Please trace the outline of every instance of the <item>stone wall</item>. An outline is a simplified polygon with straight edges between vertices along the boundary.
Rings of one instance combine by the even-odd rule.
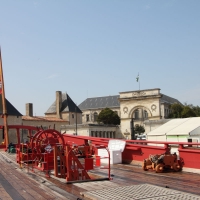
[[[22,125],[22,118],[21,116],[17,117],[19,116],[8,116],[7,120],[7,124],[10,125]],[[16,143],[17,141],[16,131],[12,129],[10,130],[8,130],[8,132],[9,142]],[[0,130],[0,144],[4,141],[3,136],[2,130]],[[4,125],[3,120],[3,118],[0,118],[0,125],[4,126],[2,125]]]
[[[89,124],[80,124],[82,125],[77,125],[77,131],[77,135],[86,136],[98,137],[111,138],[124,138],[122,134],[121,135],[120,127],[118,126],[112,126]],[[76,126],[74,125],[68,125],[66,126],[61,126],[61,133],[72,134],[76,135]]]
[[[102,109],[93,109],[91,110],[82,110],[83,114],[82,112],[82,123],[85,124],[85,123],[89,124],[93,123],[97,123],[95,119],[95,112],[98,116],[99,114],[100,113]],[[120,108],[109,108],[112,110],[117,113],[120,118]],[[89,120],[87,120],[87,115],[89,116]]]
[[[151,89],[149,90],[132,91],[128,92],[122,92],[121,91],[119,100],[120,102],[121,122],[121,130],[122,134],[126,133],[127,132],[131,133],[130,125],[131,119],[134,118],[134,114],[136,110],[141,110],[142,112],[144,111],[149,114],[148,115],[148,119],[151,120],[157,120],[161,119],[161,103],[160,99],[161,99],[160,89]],[[143,125],[144,120],[144,116],[142,114],[142,117],[137,119],[134,119],[134,125],[136,124]],[[130,135],[129,134],[128,139],[130,139]]]

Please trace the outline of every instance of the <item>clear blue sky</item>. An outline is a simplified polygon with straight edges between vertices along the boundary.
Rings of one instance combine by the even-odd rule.
[[[25,115],[25,103],[33,103],[34,115],[43,115],[55,99],[55,92],[60,91],[68,93],[75,103],[79,104],[88,97],[94,97],[112,95],[116,95],[120,92],[138,90],[139,88],[136,78],[139,71],[140,79],[140,89],[160,88],[162,93],[187,103],[200,106],[200,0],[95,0],[37,0],[0,0],[0,43],[2,52],[6,97],[21,113]]]

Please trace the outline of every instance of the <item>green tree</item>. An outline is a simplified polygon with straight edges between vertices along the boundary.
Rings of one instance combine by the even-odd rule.
[[[118,125],[120,124],[120,120],[119,116],[115,112],[108,108],[103,109],[101,112],[100,112],[98,116],[97,121],[98,122],[100,123],[101,122],[104,124],[109,124]]]
[[[196,116],[198,116],[199,118],[200,114],[200,107],[198,106],[193,106],[193,109],[196,114]]]
[[[183,111],[182,109],[181,117],[183,118],[192,117],[196,117],[197,116],[194,110],[192,110],[194,109],[189,106],[184,106]]]
[[[183,110],[184,106],[178,103],[175,103],[170,106],[171,112],[169,115],[169,118],[181,118],[181,114]]]
[[[144,126],[136,124],[134,128],[134,131],[135,133],[140,135],[140,134],[145,132]]]
[[[191,114],[195,115],[193,114],[195,113],[198,118],[200,115],[200,107],[199,106],[195,106],[192,104],[190,104],[184,103],[185,106],[188,106],[195,112]]]
[[[175,103],[171,105],[170,110],[171,108],[171,114],[170,112],[169,118],[180,118],[195,117],[200,116],[200,107],[198,106],[193,106],[193,104],[190,104],[184,103],[184,105],[178,104],[179,103]]]

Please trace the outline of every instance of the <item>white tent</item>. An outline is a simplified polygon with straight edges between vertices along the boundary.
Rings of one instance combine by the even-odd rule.
[[[191,118],[173,119],[159,127],[148,133],[147,134],[147,140],[154,141],[165,141],[184,142],[188,142],[188,138],[194,138],[199,140],[200,138],[200,117],[193,117]]]

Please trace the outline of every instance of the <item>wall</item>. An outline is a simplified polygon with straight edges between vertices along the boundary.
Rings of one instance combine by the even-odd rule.
[[[133,119],[133,114],[136,109],[142,109],[147,111],[149,120],[157,120],[161,118],[161,114],[160,105],[161,107],[160,100],[161,96],[160,91],[160,89],[153,89],[149,90],[134,91],[126,92],[122,92],[121,91],[119,100],[120,102],[121,124],[121,129],[122,133],[129,132],[131,132],[130,127],[130,123],[132,117]],[[144,118],[140,120],[142,121],[136,122],[139,124],[143,125]]]
[[[93,123],[97,123],[98,122],[94,121],[94,113],[96,112],[98,114],[100,113],[102,109],[94,109],[90,110],[82,110],[83,114],[82,112],[82,123],[86,124],[85,123],[89,124]],[[117,112],[117,113],[120,118],[120,108],[109,108],[115,112]],[[89,115],[89,121],[87,121],[86,116],[87,115]]]
[[[82,124],[82,113],[77,113],[73,112],[75,113],[72,112],[68,114],[69,116],[69,121],[70,123],[68,124],[73,124],[77,123],[78,124]],[[76,119],[77,116],[77,121]]]
[[[105,126],[101,125],[87,124],[78,124],[77,127],[77,135],[84,136],[94,136],[94,133],[97,133],[97,135],[102,137],[105,136],[105,137],[108,136],[114,138],[123,138],[122,133],[121,135],[120,127],[118,126]],[[61,133],[71,134],[72,135],[76,133],[76,125],[67,125],[65,126],[61,126]]]
[[[74,112],[63,112],[59,115],[61,115],[61,119],[67,121],[69,121],[69,124],[71,124],[75,123],[76,119],[76,113]],[[82,123],[82,113],[77,113],[77,123],[80,124]],[[45,114],[46,118],[47,117],[57,118],[57,115],[55,114]],[[72,118],[72,113],[74,116],[74,118]]]
[[[70,121],[69,114],[70,113],[61,113],[61,118],[67,121]]]
[[[21,125],[22,123],[22,118],[20,115],[19,117],[15,116],[8,116],[7,120],[7,124],[10,125]],[[14,130],[9,130],[8,133],[9,141],[14,143],[17,142],[16,131]],[[1,129],[0,140],[0,145],[4,140],[2,136],[2,131]],[[3,122],[3,118],[0,118],[0,125],[1,125],[5,124]]]
[[[45,129],[54,129],[58,131],[60,131],[60,129],[61,125],[65,125],[69,122],[52,121],[40,120],[41,121],[37,120],[23,120],[23,125],[33,126],[37,127],[41,127],[41,126]]]
[[[162,104],[161,105],[161,115],[162,119],[164,119],[168,117],[170,113],[169,105],[164,103]]]

